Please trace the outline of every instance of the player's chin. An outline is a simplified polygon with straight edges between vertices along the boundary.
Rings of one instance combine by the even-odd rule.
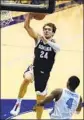
[[[45,38],[48,39],[51,37],[49,35],[45,35]]]

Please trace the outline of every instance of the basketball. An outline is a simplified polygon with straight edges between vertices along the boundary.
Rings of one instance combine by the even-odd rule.
[[[31,13],[32,17],[37,20],[43,20],[45,18],[46,14],[42,13]]]

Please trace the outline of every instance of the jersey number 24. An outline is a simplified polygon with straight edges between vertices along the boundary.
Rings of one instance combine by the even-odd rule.
[[[41,51],[40,58],[44,58],[48,59],[48,52]]]

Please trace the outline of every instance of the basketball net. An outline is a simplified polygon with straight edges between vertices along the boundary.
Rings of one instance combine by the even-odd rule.
[[[12,15],[12,12],[11,11],[1,10],[0,13],[1,18],[0,21],[0,28],[3,28],[1,27],[11,24],[9,23],[13,21]],[[3,2],[11,4],[9,1],[2,0],[1,2]],[[13,1],[12,5],[14,3]]]

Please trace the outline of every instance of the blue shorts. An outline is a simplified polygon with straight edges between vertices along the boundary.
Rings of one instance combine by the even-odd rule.
[[[38,91],[43,92],[46,88],[47,84],[50,74],[48,73],[46,73],[42,71],[37,72],[37,70],[35,70],[33,65],[32,65],[28,66],[28,67],[24,73],[25,74],[27,72],[31,73],[33,76],[34,83],[35,89],[35,91]]]

